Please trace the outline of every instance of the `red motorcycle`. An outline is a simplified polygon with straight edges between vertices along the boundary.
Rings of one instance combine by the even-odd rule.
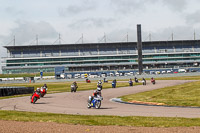
[[[40,93],[38,92],[36,92],[32,95],[31,99],[31,103],[35,104],[35,103],[39,98],[40,100]]]
[[[47,88],[41,87],[40,92],[40,96],[43,97],[44,97],[44,96],[47,92]]]
[[[155,79],[151,79],[151,82],[154,86],[155,82]]]
[[[86,79],[86,83],[90,83],[92,82],[88,79]]]

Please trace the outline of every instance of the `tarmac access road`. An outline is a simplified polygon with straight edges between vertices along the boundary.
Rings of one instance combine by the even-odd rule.
[[[0,110],[15,110],[19,111],[42,112],[58,113],[67,114],[91,115],[105,115],[128,116],[143,116],[166,117],[175,117],[196,118],[200,118],[200,108],[182,107],[175,107],[153,106],[139,105],[129,104],[125,104],[111,101],[110,99],[125,95],[152,90],[169,86],[172,86],[189,82],[193,81],[175,80],[159,80],[161,81],[156,81],[156,85],[152,85],[148,80],[146,86],[141,85],[130,87],[113,88],[107,89],[103,89],[102,92],[103,99],[101,109],[96,109],[92,108],[88,110],[87,105],[88,96],[93,94],[93,90],[85,91],[79,91],[75,93],[68,92],[62,93],[48,94],[38,100],[35,104],[30,104],[30,96],[16,98],[4,99],[0,100]]]

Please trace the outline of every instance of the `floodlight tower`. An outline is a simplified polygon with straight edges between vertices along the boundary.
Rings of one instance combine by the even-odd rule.
[[[138,66],[139,74],[140,76],[143,72],[143,68],[142,55],[142,41],[141,28],[141,24],[137,24],[137,43],[138,57]]]

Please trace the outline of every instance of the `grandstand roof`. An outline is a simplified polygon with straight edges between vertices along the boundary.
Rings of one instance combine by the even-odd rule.
[[[56,44],[40,45],[23,45],[7,46],[3,46],[3,47],[8,49],[11,48],[24,48],[29,47],[27,48],[34,47],[51,47],[66,46],[76,46],[80,45],[78,46],[83,45],[81,46],[86,45],[112,45],[116,44],[114,45],[119,44],[132,44],[137,45],[137,42],[110,42],[112,43],[108,42],[110,43],[86,43],[70,44]],[[160,46],[167,44],[169,45],[172,44],[176,43],[177,45],[189,42],[193,43],[195,42],[199,42],[200,44],[200,40],[175,40],[171,41],[146,41],[142,42],[144,46],[145,45],[149,45]]]

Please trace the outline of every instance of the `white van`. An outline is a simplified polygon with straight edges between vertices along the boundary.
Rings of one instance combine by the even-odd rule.
[[[80,74],[75,74],[74,78],[77,78],[75,79],[80,78]]]
[[[184,69],[178,69],[178,72],[182,73],[187,71]]]
[[[116,77],[117,76],[121,75],[119,73],[115,73]]]

